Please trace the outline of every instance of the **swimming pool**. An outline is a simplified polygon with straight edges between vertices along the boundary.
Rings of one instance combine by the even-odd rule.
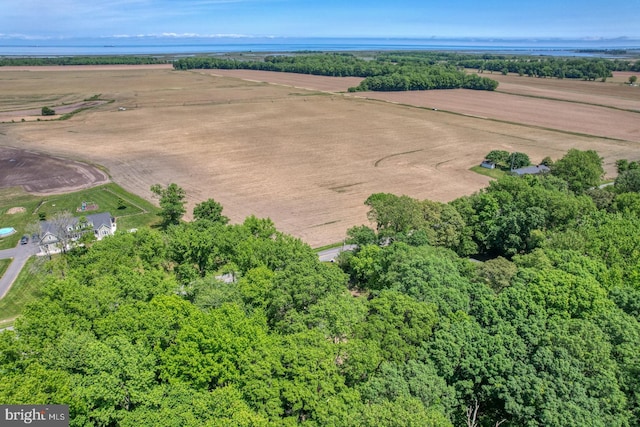
[[[12,227],[3,227],[5,228],[0,228],[0,238],[8,236],[16,232],[16,230]]]

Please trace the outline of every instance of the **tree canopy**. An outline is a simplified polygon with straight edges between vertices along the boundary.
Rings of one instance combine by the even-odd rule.
[[[198,57],[182,58],[174,62],[174,68],[179,70],[194,69],[249,69],[344,77],[349,76],[365,78],[357,87],[351,87],[349,91],[398,91],[464,88],[480,90],[495,90],[498,85],[497,81],[474,74],[467,74],[454,65],[443,63],[431,63],[419,61],[398,63],[386,60],[369,61],[347,53],[308,53],[292,55],[267,56],[260,60],[244,60],[209,57]]]
[[[570,190],[578,194],[581,194],[588,189],[599,185],[604,174],[604,170],[602,164],[602,159],[595,150],[588,150],[584,151],[576,149],[570,149],[565,156],[554,163],[552,170],[552,174],[556,175],[567,182]]]
[[[193,215],[195,220],[207,220],[213,222],[217,222],[225,224],[230,220],[226,216],[222,215],[223,208],[221,204],[217,202],[213,199],[209,199],[196,205],[193,210]]]
[[[159,214],[162,220],[161,225],[164,229],[171,225],[177,225],[186,211],[184,204],[185,204],[186,192],[175,183],[171,183],[165,188],[158,184],[153,185],[150,189],[152,193],[159,197],[159,201],[161,210]]]

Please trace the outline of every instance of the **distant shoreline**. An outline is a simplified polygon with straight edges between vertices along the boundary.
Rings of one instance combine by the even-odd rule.
[[[611,54],[627,51],[630,56],[640,56],[640,40],[622,39],[594,40],[572,40],[550,39],[544,40],[522,39],[428,39],[390,38],[199,38],[134,37],[121,38],[105,38],[51,39],[42,40],[0,39],[0,57],[104,56],[137,55],[206,55],[232,53],[281,53],[313,51],[318,52],[365,52],[388,51],[443,51],[467,53],[488,53],[512,55],[598,57],[624,57],[625,55]]]
[[[173,65],[169,63],[164,64],[120,64],[88,65],[36,65],[14,66],[0,66],[0,72],[23,71],[110,71],[133,70],[160,70],[164,69],[169,70],[173,70]]]

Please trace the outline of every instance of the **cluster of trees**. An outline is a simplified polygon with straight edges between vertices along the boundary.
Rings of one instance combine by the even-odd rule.
[[[52,259],[43,269],[49,280],[39,299],[16,321],[15,330],[0,333],[0,400],[4,403],[54,403],[70,405],[71,425],[190,426],[210,425],[467,426],[640,426],[640,274],[640,210],[619,208],[616,202],[630,195],[613,184],[613,203],[600,207],[592,188],[575,193],[560,174],[541,176],[505,176],[477,194],[445,203],[377,193],[366,200],[373,227],[353,227],[348,234],[357,249],[342,254],[336,263],[321,263],[310,246],[277,230],[271,220],[248,217],[242,224],[229,224],[220,204],[210,199],[196,206],[192,223],[178,220],[183,193],[178,185],[156,186],[162,208],[176,214],[163,216],[163,228],[119,234]],[[583,161],[582,152],[571,152],[554,164]],[[484,262],[470,262],[468,255],[480,252],[491,256]]]
[[[270,220],[249,217],[242,224],[228,225],[218,206],[208,201],[198,207],[195,221],[170,225],[165,231],[141,229],[134,233],[122,233],[87,247],[79,247],[47,264],[49,280],[40,300],[28,308],[12,330],[0,334],[0,401],[7,403],[57,403],[70,405],[71,425],[199,426],[203,425],[276,426],[301,424],[371,426],[395,424],[452,425],[440,396],[449,404],[455,398],[429,365],[415,364],[401,367],[401,354],[389,354],[391,342],[382,346],[382,326],[392,329],[403,323],[404,298],[399,295],[384,297],[370,305],[366,298],[354,298],[348,291],[347,276],[334,264],[321,264],[312,248],[300,241],[277,231]],[[433,309],[414,302],[416,331],[427,336],[435,320]],[[388,390],[387,383],[398,375],[419,394]],[[220,280],[222,271],[232,271],[236,280]]]
[[[365,77],[390,74],[394,69],[393,65],[360,59],[351,54],[341,53],[316,54],[306,54],[267,56],[262,60],[252,59],[243,60],[211,57],[196,57],[182,58],[173,62],[174,69],[180,70],[195,69],[245,69],[319,75],[343,77]]]
[[[468,75],[454,66],[445,64],[414,63],[400,64],[389,61],[374,61],[362,59],[351,54],[334,53],[330,54],[305,54],[274,56],[266,56],[263,61],[255,60],[244,60],[204,57],[183,58],[174,62],[174,68],[179,70],[192,69],[249,69],[344,77],[349,76],[365,78],[360,85],[349,89],[351,91],[387,91],[465,88],[480,90],[495,90],[499,84],[495,80],[475,75]]]
[[[474,68],[481,72],[487,71],[494,72],[499,72],[503,74],[512,73],[516,73],[521,76],[525,75],[531,77],[550,77],[562,79],[564,78],[590,80],[600,79],[604,81],[607,77],[612,77],[612,71],[619,71],[615,61],[603,59],[584,58],[576,59],[550,57],[538,58],[540,59],[524,58],[520,58],[501,60],[496,59],[479,61],[478,60],[462,61],[458,65],[468,68]]]
[[[123,64],[130,65],[167,63],[167,60],[151,56],[136,56],[118,55],[116,56],[79,56],[57,57],[6,57],[0,58],[0,66],[35,66],[58,65],[96,65]]]
[[[562,179],[567,185],[569,190],[576,194],[582,194],[587,190],[596,187],[601,184],[601,181],[604,175],[604,170],[602,166],[602,158],[593,150],[588,150],[584,151],[575,149],[571,149],[565,156],[554,163],[550,157],[546,157],[539,163],[550,168],[552,174]],[[504,150],[492,150],[486,155],[485,159],[492,162],[500,169],[508,171],[531,165],[530,157],[525,153],[517,152],[510,153]],[[623,159],[618,161],[618,172],[620,173],[628,168],[633,169],[638,167],[636,162],[629,162]]]
[[[448,89],[464,88],[469,89],[494,91],[498,86],[498,82],[491,79],[473,74],[468,74],[450,66],[435,65],[427,67],[407,67],[401,68],[395,73],[387,75],[367,77],[356,87],[349,88],[349,92],[364,91],[396,91],[419,90]]]
[[[494,163],[496,167],[507,171],[520,168],[531,165],[530,157],[525,153],[517,152],[510,153],[504,150],[491,150],[485,157],[485,159]],[[543,161],[546,166],[547,164]]]
[[[444,63],[463,68],[476,69],[480,72],[516,73],[522,76],[539,77],[571,78],[588,80],[605,79],[611,76],[613,71],[640,71],[640,62],[632,59],[619,59],[560,57],[545,56],[535,57],[531,56],[480,54],[466,54],[442,52],[392,52],[377,55],[375,60],[383,62],[391,62],[399,64],[411,64],[415,63],[426,64]]]
[[[507,175],[501,179],[490,183],[488,187],[477,193],[457,199],[447,204],[382,193],[370,196],[365,203],[370,209],[368,218],[376,226],[372,229],[365,226],[349,230],[349,239],[355,243],[382,244],[398,240],[406,243],[419,242],[448,248],[463,256],[478,254],[491,257],[499,256],[508,257],[528,252],[544,244],[546,234],[550,231],[561,231],[578,226],[585,215],[590,215],[603,206],[611,211],[621,202],[614,202],[618,196],[625,200],[632,196],[625,195],[635,181],[635,172],[627,178],[621,174],[616,185],[606,188],[598,188],[604,173],[601,159],[596,151],[571,149],[560,159],[553,163],[550,158],[545,161],[551,170],[551,174],[519,176]],[[524,153],[493,150],[487,156],[508,169],[529,165],[529,157]]]
[[[544,57],[466,54],[443,52],[390,52],[376,54],[373,60],[359,58],[353,54],[345,53],[320,53],[267,56],[262,60],[244,60],[209,57],[194,57],[177,59],[173,64],[175,69],[248,69],[287,72],[332,76],[344,76],[364,77],[365,79],[359,86],[350,88],[350,91],[390,91],[464,88],[482,90],[495,90],[499,83],[489,78],[466,74],[463,70],[467,68],[475,68],[480,73],[486,71],[541,77],[570,78],[590,80],[605,79],[612,76],[612,71],[640,71],[640,62],[620,59]]]

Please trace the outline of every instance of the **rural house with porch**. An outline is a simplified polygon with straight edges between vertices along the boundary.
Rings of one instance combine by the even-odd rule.
[[[40,225],[39,246],[41,253],[52,253],[61,252],[63,244],[68,246],[70,242],[77,241],[83,235],[92,231],[96,239],[100,240],[107,236],[114,235],[117,228],[116,219],[108,212],[104,212],[80,217],[69,217],[67,221],[42,221]]]

